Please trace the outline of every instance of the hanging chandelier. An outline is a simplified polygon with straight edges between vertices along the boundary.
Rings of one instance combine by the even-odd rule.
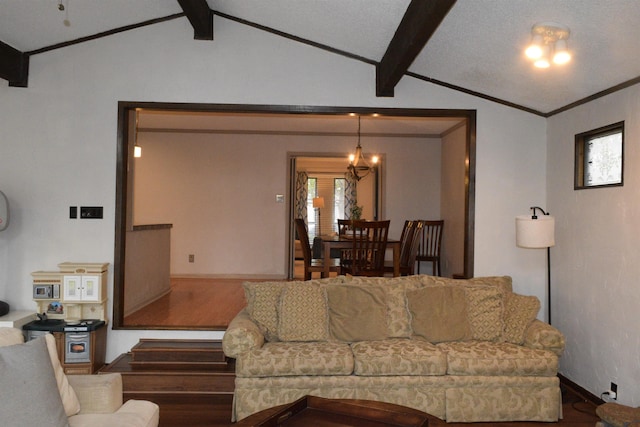
[[[538,68],[549,68],[552,62],[557,65],[562,65],[568,63],[571,59],[571,55],[568,49],[567,41],[570,34],[569,28],[563,25],[551,22],[537,23],[532,27],[531,34],[531,42],[525,51],[525,55],[529,58],[534,61],[534,66]]]
[[[358,134],[357,145],[355,153],[349,155],[349,161],[348,170],[355,179],[359,181],[370,173],[375,170],[378,162],[378,156],[372,156],[370,164],[363,156],[361,144],[361,126],[360,117],[358,114]]]

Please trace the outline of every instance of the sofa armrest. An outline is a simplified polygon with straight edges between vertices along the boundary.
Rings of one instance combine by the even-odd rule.
[[[104,414],[116,412],[123,405],[123,392],[122,379],[120,373],[108,373],[110,374],[88,375],[67,375],[69,383],[75,391],[80,403],[80,414]]]
[[[265,338],[257,324],[251,320],[247,311],[243,309],[231,321],[223,337],[222,343],[223,351],[227,357],[234,358],[255,348],[261,348],[265,341]]]
[[[562,354],[565,347],[565,337],[559,330],[552,326],[537,319],[532,322],[525,332],[524,346],[532,348],[553,351],[559,358]]]

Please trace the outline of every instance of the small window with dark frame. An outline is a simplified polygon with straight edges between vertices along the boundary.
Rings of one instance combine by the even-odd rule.
[[[575,174],[574,189],[597,188],[611,186],[623,186],[624,122],[621,122],[575,135]]]

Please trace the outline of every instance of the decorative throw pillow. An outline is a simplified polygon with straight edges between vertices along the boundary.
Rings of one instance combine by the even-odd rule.
[[[490,286],[497,286],[502,290],[505,295],[512,292],[512,278],[509,276],[488,276],[484,277],[478,277],[464,280],[465,284],[471,285]]]
[[[525,332],[531,323],[535,320],[540,309],[540,302],[538,298],[534,296],[526,296],[513,293],[509,293],[505,298],[504,327],[503,337],[505,341],[516,344],[523,344],[524,340]]]
[[[55,377],[44,338],[40,337],[27,343],[0,347],[0,390],[4,391],[0,400],[0,414],[2,414],[2,424],[9,426],[67,427],[69,423],[58,391]]]
[[[463,286],[466,296],[468,320],[471,328],[472,339],[486,341],[499,341],[502,337],[504,326],[503,316],[504,312],[503,297],[503,293],[501,288],[494,286],[484,286],[474,285],[472,286]]]
[[[247,302],[247,311],[250,317],[259,327],[264,336],[267,341],[278,341],[278,335],[277,331],[278,323],[278,306],[281,294],[287,282],[245,282],[243,285]]]
[[[74,390],[69,383],[66,375],[60,363],[57,353],[56,344],[54,336],[48,333],[45,337],[47,348],[57,384],[58,390],[63,403],[64,409],[67,416],[71,416],[77,414],[80,410],[80,403]]]
[[[330,286],[326,288],[329,310],[329,328],[331,336],[339,341],[350,342],[373,340],[379,340],[387,338],[387,314],[386,293],[384,288],[370,285],[360,286],[344,285],[340,286]]]
[[[278,336],[281,341],[324,341],[328,339],[328,326],[327,303],[324,288],[318,285],[301,282],[291,282],[285,288],[281,296],[279,308]]]
[[[412,318],[411,323],[414,334],[423,337],[431,343],[435,343],[451,341],[463,341],[471,338],[471,331],[467,316],[467,302],[464,288],[449,286],[429,286],[423,288],[407,292],[407,302]]]

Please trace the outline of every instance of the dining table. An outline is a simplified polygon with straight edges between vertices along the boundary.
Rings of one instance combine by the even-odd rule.
[[[324,235],[316,237],[316,239],[321,239],[323,251],[322,256],[324,268],[323,277],[330,277],[331,257],[331,249],[349,249],[353,247],[353,237],[345,234],[340,235]],[[386,248],[392,250],[393,255],[393,276],[395,277],[400,276],[400,240],[392,239],[388,239],[387,242]]]

